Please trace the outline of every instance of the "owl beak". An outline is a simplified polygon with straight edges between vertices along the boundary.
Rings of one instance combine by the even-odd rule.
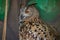
[[[22,14],[21,17],[22,21],[24,18],[24,16]]]

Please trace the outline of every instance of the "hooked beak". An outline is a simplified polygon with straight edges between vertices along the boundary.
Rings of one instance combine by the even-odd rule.
[[[21,20],[25,19],[24,18],[23,14],[22,16],[21,14]]]

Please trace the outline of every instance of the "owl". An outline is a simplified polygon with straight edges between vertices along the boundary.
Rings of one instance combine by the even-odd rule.
[[[46,23],[41,20],[41,18],[39,18],[39,13],[37,9],[33,6],[28,6],[30,7],[24,7],[20,9],[19,22],[20,26],[19,24],[19,40],[55,40],[55,36],[53,32],[50,31],[50,29]]]

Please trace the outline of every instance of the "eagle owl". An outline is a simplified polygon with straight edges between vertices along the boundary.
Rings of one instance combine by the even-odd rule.
[[[54,34],[49,30],[48,25],[43,22],[39,17],[39,13],[34,6],[29,6],[31,7],[24,7],[20,9],[19,22],[19,40],[55,40]]]

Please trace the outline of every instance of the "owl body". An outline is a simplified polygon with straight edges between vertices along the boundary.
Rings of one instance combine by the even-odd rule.
[[[20,18],[22,21],[20,21],[20,24],[22,24],[22,25],[20,25],[20,27],[19,27],[19,40],[55,40],[53,33],[51,33],[48,27],[47,24],[44,23],[40,20],[38,12],[34,7],[30,7],[27,9],[27,13],[26,10],[24,10],[24,13],[22,11],[20,17],[21,17],[21,16],[23,14],[24,15],[25,14],[26,15],[27,14],[28,15],[22,18]],[[22,22],[22,23],[21,23]]]

